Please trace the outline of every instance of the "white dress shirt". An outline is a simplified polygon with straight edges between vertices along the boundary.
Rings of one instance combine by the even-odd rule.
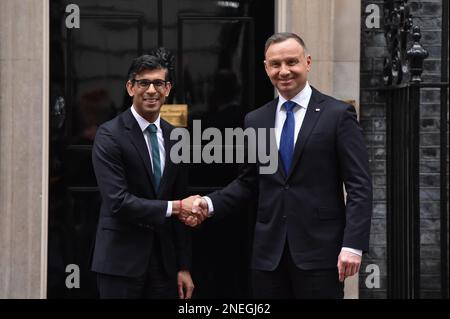
[[[152,123],[148,121],[136,112],[134,105],[131,106],[131,111],[137,122],[143,134],[147,147],[153,171],[153,162],[151,148],[151,143],[149,140],[148,134],[145,134],[144,132],[150,124],[154,124],[157,128],[157,137],[160,157],[161,177],[162,177],[164,171],[165,163],[165,156],[166,156],[164,144],[164,139],[163,134],[160,123],[160,116]],[[172,203],[173,202],[169,201],[166,213],[166,217],[170,217],[172,213]]]
[[[295,96],[290,100],[297,104],[293,109],[294,116],[295,120],[294,143],[295,144],[303,122],[310,99],[312,94],[312,90],[308,82],[307,82],[303,90],[301,91]],[[279,95],[275,119],[275,131],[277,147],[279,149],[282,130],[284,123],[286,119],[286,110],[281,106],[287,101],[283,96]]]

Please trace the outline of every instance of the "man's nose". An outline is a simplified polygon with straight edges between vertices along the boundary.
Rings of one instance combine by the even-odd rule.
[[[287,65],[283,63],[281,66],[280,70],[280,74],[283,75],[289,74],[290,70],[288,66]]]
[[[149,87],[147,88],[146,92],[151,93],[157,92],[156,91],[155,87],[153,83],[150,83]]]

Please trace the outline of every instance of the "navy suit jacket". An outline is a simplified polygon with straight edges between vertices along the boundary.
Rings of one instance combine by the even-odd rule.
[[[158,237],[161,248],[163,263],[167,273],[172,274],[179,270],[189,270],[191,263],[191,241],[188,227],[184,225],[175,217],[166,218],[167,200],[184,198],[186,196],[187,182],[186,170],[170,161],[170,149],[176,141],[170,141],[170,133],[174,126],[161,119],[161,126],[163,133],[166,156],[165,166],[158,191],[155,191],[151,181],[152,172],[150,158],[143,134],[130,109],[117,116],[117,117],[101,125],[97,132],[93,148],[92,157],[94,169],[101,195],[102,202],[92,260],[92,271],[113,275],[132,277],[143,275],[147,268],[153,248],[154,238]]]
[[[253,196],[257,197],[257,210],[252,255],[252,269],[273,271],[279,263],[287,240],[294,263],[301,269],[323,269],[336,267],[338,254],[343,246],[368,251],[372,208],[372,188],[367,151],[354,107],[323,94],[314,88],[294,150],[294,157],[289,173],[285,173],[279,157],[277,173],[271,174],[260,174],[261,162],[257,160],[256,164],[245,163],[238,177],[225,188],[209,195],[213,203],[215,214],[226,214],[238,209],[240,205]],[[247,114],[245,120],[245,128],[273,128],[278,98]],[[344,200],[343,182],[347,193],[346,204]]]

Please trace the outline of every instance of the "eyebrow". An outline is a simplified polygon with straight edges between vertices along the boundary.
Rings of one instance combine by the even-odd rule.
[[[144,78],[142,79],[133,79],[136,81],[145,81],[143,80],[152,82],[156,81],[160,81],[169,82],[163,79],[158,78],[156,79],[151,80],[149,79]]]
[[[295,60],[298,61],[301,59],[298,57],[285,57],[287,58],[279,59],[272,59],[266,60],[266,62],[271,63],[279,63],[284,61],[287,62]]]

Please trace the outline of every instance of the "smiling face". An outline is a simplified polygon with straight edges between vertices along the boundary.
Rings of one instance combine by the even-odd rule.
[[[167,82],[162,87],[156,88],[154,84],[150,84],[148,88],[142,88],[138,82],[128,80],[126,85],[128,93],[133,99],[133,104],[138,114],[150,122],[154,122],[158,118],[161,106],[164,104],[166,98],[169,94],[171,89],[171,83]],[[146,69],[135,75],[134,80],[138,81],[143,80],[149,80],[151,81],[160,80],[166,81],[167,69],[156,69],[152,70]]]
[[[271,44],[267,49],[264,63],[266,72],[273,85],[277,88],[279,92],[284,98],[288,100],[292,98],[297,94],[305,87],[307,80],[307,75],[311,68],[311,56],[305,53],[304,49],[297,40],[290,38],[281,42]]]

